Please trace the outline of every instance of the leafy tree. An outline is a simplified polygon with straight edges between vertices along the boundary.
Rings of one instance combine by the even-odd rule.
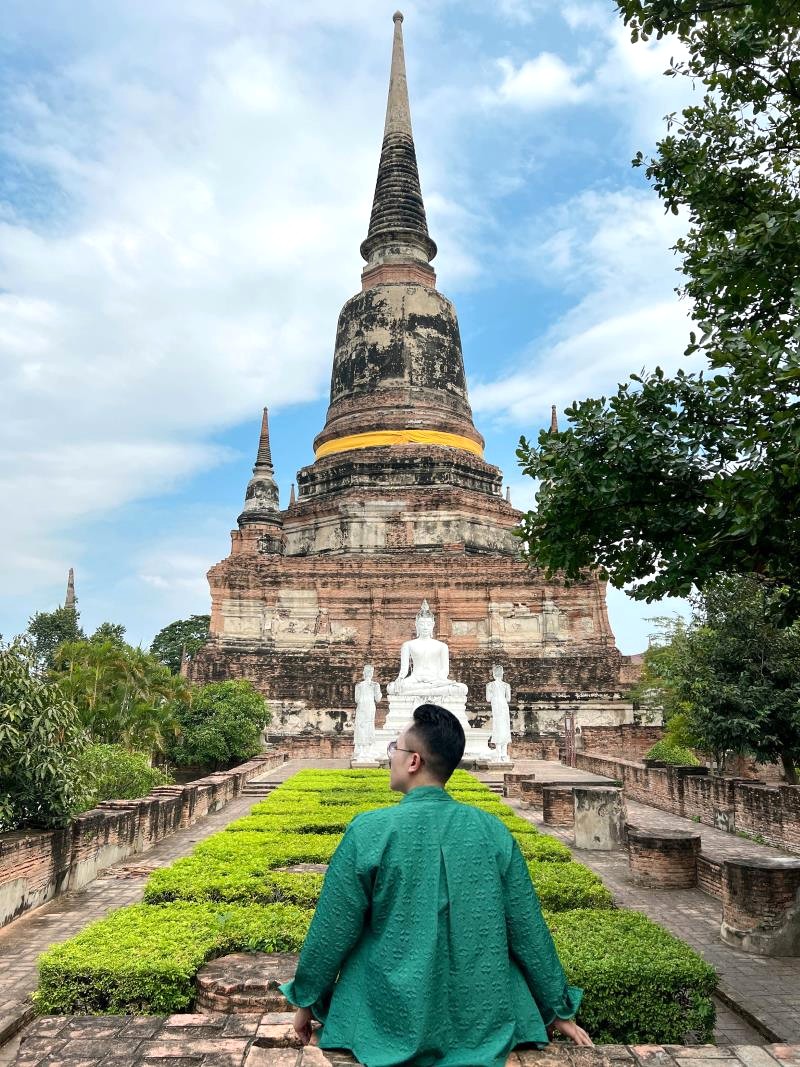
[[[78,757],[78,778],[82,785],[82,792],[76,804],[76,812],[89,810],[104,800],[138,798],[146,795],[156,786],[169,784],[174,780],[171,775],[151,766],[149,753],[128,751],[120,745],[94,744],[88,746]]]
[[[188,656],[192,657],[207,641],[210,622],[210,615],[192,615],[189,619],[176,621],[163,628],[155,637],[150,648],[151,654],[157,657],[175,673],[179,672],[184,646]]]
[[[91,636],[90,640],[95,643],[102,643],[109,642],[115,644],[123,644],[126,631],[126,627],[121,624],[117,624],[106,621],[100,624]]]
[[[653,679],[672,702],[674,718],[667,721],[667,736],[672,743],[689,743],[713,754],[719,766],[727,753],[750,754],[763,761],[781,761],[787,781],[796,782],[796,767],[800,762],[800,622],[788,627],[778,625],[770,592],[754,577],[730,576],[716,578],[694,602],[693,619],[687,628],[673,630],[674,640],[659,651],[662,655],[648,665]]]
[[[37,657],[31,642],[20,637],[10,644],[0,646],[0,832],[25,826],[47,828],[58,827],[68,822],[75,807],[80,788],[79,761],[85,738],[78,712],[58,685],[44,678],[38,668]]]
[[[178,766],[201,766],[213,769],[223,769],[256,755],[261,749],[261,730],[270,722],[271,714],[262,695],[258,693],[249,681],[239,680],[211,683],[194,689],[191,702],[182,704],[179,712],[180,736],[169,746],[168,757]]]
[[[169,738],[177,733],[176,705],[179,700],[188,698],[190,688],[183,679],[175,676],[157,659],[140,649],[115,640],[74,641],[60,646],[56,653],[52,676],[77,707],[86,731],[94,741],[109,744],[120,744],[129,750],[163,751]]]
[[[644,653],[641,676],[630,692],[631,699],[641,708],[650,713],[660,713],[669,725],[686,712],[686,704],[679,694],[682,655],[685,651],[687,634],[684,619],[676,617],[658,617],[651,620],[658,628],[658,635]],[[678,744],[684,743],[674,740]]]
[[[65,642],[83,640],[85,635],[79,623],[79,613],[75,607],[61,606],[50,612],[36,612],[30,619],[26,634],[31,638],[37,664],[42,670],[52,667],[56,649]]]
[[[616,0],[634,39],[673,33],[685,46],[687,58],[671,65],[668,75],[689,77],[706,88],[701,102],[670,118],[667,133],[653,158],[636,157],[668,210],[685,213],[690,228],[676,246],[685,280],[681,292],[692,300],[699,331],[689,337],[688,353],[706,357],[707,371],[633,375],[611,398],[589,399],[568,407],[569,427],[562,434],[540,435],[537,447],[522,438],[518,455],[526,473],[541,480],[536,511],[525,517],[521,530],[529,560],[549,572],[560,570],[573,579],[587,567],[597,567],[617,588],[636,582],[629,595],[650,601],[668,594],[684,596],[721,572],[756,573],[785,594],[779,606],[788,622],[800,614],[800,400],[800,181],[800,6],[777,0]]]

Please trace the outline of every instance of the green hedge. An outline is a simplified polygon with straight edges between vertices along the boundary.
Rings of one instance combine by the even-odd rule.
[[[543,909],[553,912],[582,908],[612,909],[614,904],[612,895],[595,873],[580,863],[570,861],[562,863],[535,861],[528,861],[528,868]]]
[[[525,859],[554,863],[566,863],[572,860],[572,855],[568,847],[559,841],[544,834],[519,834],[515,832],[513,834]]]
[[[167,868],[157,870],[149,877],[144,894],[144,902],[150,904],[160,904],[177,900],[190,901],[260,903],[285,902],[312,909],[316,906],[323,883],[323,874],[272,871],[264,862],[239,861],[235,864],[203,857],[190,856],[178,861]]]
[[[328,863],[341,839],[342,834],[272,834],[258,831],[233,833],[222,831],[203,841],[195,848],[194,856],[225,861],[235,864],[243,860],[263,861],[267,868],[293,865],[299,863]]]
[[[665,738],[653,745],[645,755],[645,759],[659,760],[669,765],[680,766],[701,766],[700,761],[691,749],[676,744]]]
[[[39,960],[40,984],[34,997],[37,1010],[44,1014],[162,1014],[185,1011],[191,1006],[195,995],[195,975],[206,960],[235,951],[297,952],[302,945],[313,912],[284,904],[220,908],[212,905],[181,902],[160,907],[143,904],[123,908],[86,928],[82,933],[44,953]]]
[[[622,911],[574,910],[546,916],[560,957],[571,982],[585,989],[579,1020],[597,1043],[643,1044],[680,1044],[690,1032],[701,1043],[713,1041],[715,1014],[712,997],[716,984],[715,970],[685,944],[638,912]]]

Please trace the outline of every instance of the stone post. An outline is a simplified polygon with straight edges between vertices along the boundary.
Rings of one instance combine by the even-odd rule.
[[[626,829],[629,867],[631,881],[638,886],[658,888],[689,888],[697,885],[697,860],[701,843],[700,833],[691,831],[660,829],[649,830],[628,825]]]
[[[585,786],[573,786],[575,821],[575,848],[598,850],[614,850],[624,846],[625,815],[622,791],[619,787]]]
[[[722,879],[723,901],[723,919],[720,932],[722,941],[743,951],[759,955],[780,957],[800,956],[800,859],[751,857],[725,860]]]

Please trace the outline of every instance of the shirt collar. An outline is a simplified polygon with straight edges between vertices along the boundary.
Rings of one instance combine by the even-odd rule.
[[[417,786],[404,795],[401,800],[401,803],[429,800],[435,801],[452,800],[452,798],[442,787],[436,786]]]

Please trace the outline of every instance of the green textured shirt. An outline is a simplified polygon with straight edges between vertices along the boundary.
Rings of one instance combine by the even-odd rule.
[[[547,1043],[546,1027],[555,1017],[572,1018],[580,1004],[581,990],[568,985],[523,858],[509,830],[491,814],[453,800],[442,788],[425,786],[412,789],[396,807],[362,813],[352,821],[333,857],[293,980],[280,988],[292,1004],[309,1008],[322,1023],[320,1047],[349,1049],[367,1067],[503,1067],[510,1049],[521,1043]]]

